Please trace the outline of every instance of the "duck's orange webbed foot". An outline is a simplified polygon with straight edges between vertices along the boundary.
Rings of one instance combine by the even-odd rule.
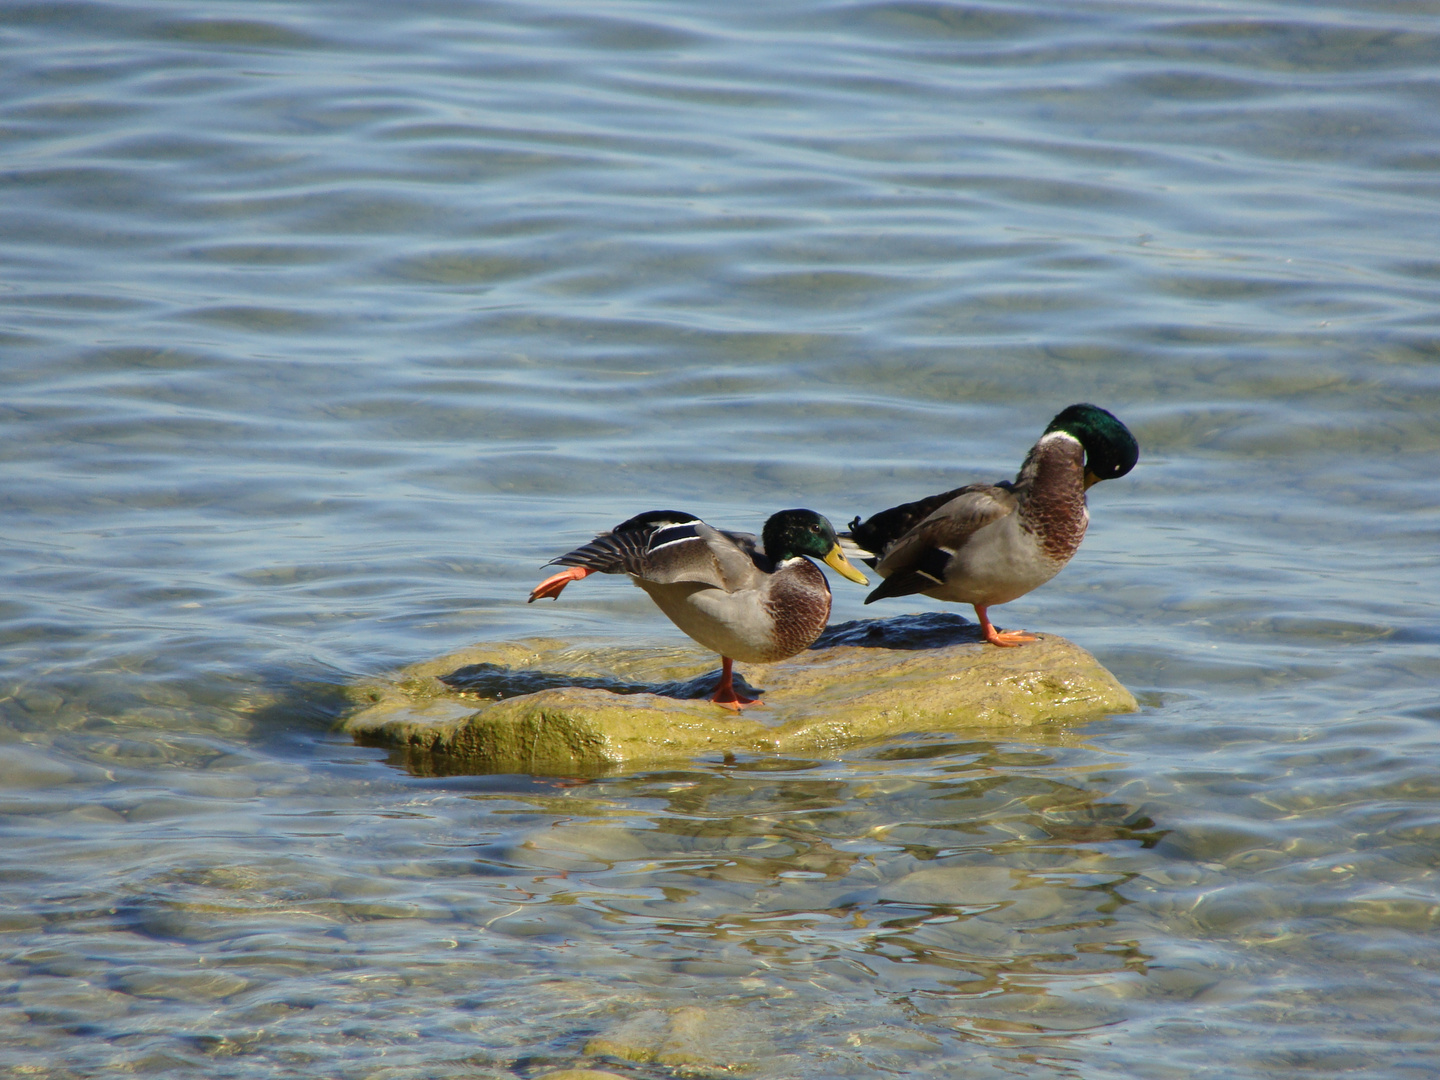
[[[1038,640],[1037,636],[1023,631],[997,631],[989,620],[986,608],[975,604],[974,608],[978,617],[983,635],[988,642],[994,645],[1002,647],[1013,647],[1028,642]]]
[[[582,567],[569,567],[543,581],[533,589],[526,603],[533,603],[536,599],[543,598],[557,599],[565,587],[573,581],[577,581],[589,575],[591,571]]]
[[[765,704],[759,699],[745,698],[737,693],[733,685],[733,662],[730,658],[722,657],[722,676],[710,701],[722,707],[730,709],[738,713],[746,706]]]
[[[1022,631],[994,631],[986,638],[992,644],[1003,647],[1012,647],[1027,642],[1038,640],[1038,636]]]
[[[722,697],[717,689],[717,694],[710,699],[711,702],[738,713],[745,707],[755,705],[764,706],[763,700],[746,698],[735,693],[732,688],[728,697]]]

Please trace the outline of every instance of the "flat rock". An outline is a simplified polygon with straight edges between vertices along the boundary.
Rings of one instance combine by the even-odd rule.
[[[1058,636],[1047,634],[1016,648],[999,648],[982,643],[977,626],[954,614],[942,612],[845,623],[829,628],[813,648],[780,663],[736,665],[737,686],[766,703],[737,714],[705,701],[719,677],[717,657],[697,647],[619,647],[540,639],[482,645],[404,669],[396,677],[355,688],[356,708],[341,722],[342,729],[366,744],[389,746],[408,767],[421,774],[520,772],[560,775],[595,775],[657,763],[725,754],[811,754],[903,734],[987,729],[993,732],[1135,710],[1135,698],[1088,653]]]
[[[764,1033],[755,1029],[738,1010],[725,1008],[713,1009],[691,1006],[667,1011],[649,1010],[588,1041],[583,1052],[589,1056],[616,1058],[637,1063],[652,1063],[688,1071],[699,1069],[729,1073],[749,1071],[747,1062],[736,1059],[740,1053],[752,1054],[766,1048]]]

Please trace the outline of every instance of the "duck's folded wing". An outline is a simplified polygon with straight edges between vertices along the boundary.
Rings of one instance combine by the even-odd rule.
[[[997,484],[973,484],[943,492],[881,511],[862,521],[858,515],[849,523],[849,531],[840,533],[840,540],[848,555],[853,550],[875,556],[874,560],[866,559],[872,566],[885,555],[890,547],[948,504],[974,493],[989,493],[997,489],[1008,491],[1012,485],[1003,481]]]
[[[700,521],[694,521],[685,526],[674,526],[655,533],[641,578],[662,584],[687,582],[709,586],[732,592],[751,586],[759,573],[754,556],[759,544],[751,534],[722,532]]]
[[[978,530],[1014,512],[1017,500],[1007,485],[971,485],[950,493],[951,498],[937,505],[931,499],[906,505],[913,508],[929,502],[931,510],[905,533],[891,541],[875,566],[885,579],[866,599],[866,603],[887,597],[908,595],[925,591],[943,583],[949,562]]]

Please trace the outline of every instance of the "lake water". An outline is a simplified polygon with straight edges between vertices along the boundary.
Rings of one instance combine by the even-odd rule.
[[[0,1073],[43,1077],[525,1077],[587,1064],[634,1077],[1433,1077],[1440,1059],[1440,97],[1440,7],[1432,2],[606,2],[15,2],[0,7],[0,699]],[[752,530],[774,509],[808,505],[839,521],[971,480],[1009,477],[1053,413],[1077,400],[1112,408],[1140,439],[1140,467],[1091,491],[1091,535],[1059,579],[995,613],[999,625],[1057,632],[1090,650],[1142,699],[1138,713],[1039,732],[913,737],[819,759],[720,759],[576,784],[529,776],[417,777],[333,732],[344,685],[470,644],[539,635],[670,646],[684,641],[636,589],[602,578],[527,607],[541,563],[638,510],[673,507]],[[836,621],[941,607],[925,599],[862,608],[863,590],[835,578]]]

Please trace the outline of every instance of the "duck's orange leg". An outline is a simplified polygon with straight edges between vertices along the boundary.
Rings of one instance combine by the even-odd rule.
[[[718,705],[738,712],[748,705],[764,705],[760,700],[741,697],[735,690],[733,684],[733,660],[722,656],[722,676],[710,701]]]
[[[988,618],[986,606],[973,605],[983,633],[987,641],[996,646],[1007,647],[1016,646],[1025,642],[1038,640],[1037,636],[1021,631],[998,632],[993,626]]]
[[[592,573],[589,569],[581,567],[569,567],[543,581],[532,590],[527,602],[533,602],[539,598],[549,598],[556,599],[567,585],[573,581],[577,581]]]

